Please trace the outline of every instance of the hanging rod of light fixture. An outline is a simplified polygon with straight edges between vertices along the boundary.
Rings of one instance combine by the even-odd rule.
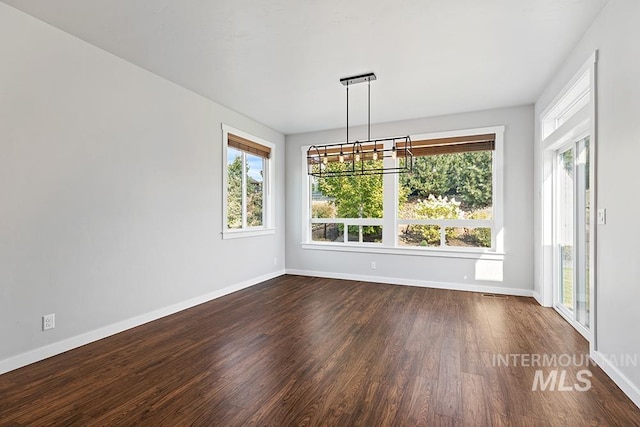
[[[411,173],[413,168],[413,159],[411,141],[409,136],[396,137],[371,140],[371,82],[377,79],[374,72],[340,79],[341,83],[346,87],[347,106],[346,111],[346,139],[344,143],[339,143],[310,146],[307,152],[308,175],[322,177],[351,176],[396,173]],[[368,86],[368,128],[367,141],[349,141],[349,85],[367,82]]]

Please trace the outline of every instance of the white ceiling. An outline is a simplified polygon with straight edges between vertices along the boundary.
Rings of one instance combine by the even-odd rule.
[[[544,86],[608,0],[347,0],[275,0],[267,1],[231,0],[58,0],[54,1],[2,0],[7,3],[84,40],[286,134],[345,127],[345,92],[339,78],[374,71],[379,79],[371,83],[373,123],[533,103]],[[366,84],[351,87],[351,124],[366,124]]]

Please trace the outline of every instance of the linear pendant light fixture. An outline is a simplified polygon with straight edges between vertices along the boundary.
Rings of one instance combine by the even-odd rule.
[[[347,111],[346,139],[344,143],[320,145],[312,145],[307,151],[308,175],[319,177],[353,176],[395,173],[411,173],[413,168],[413,159],[411,141],[409,136],[396,137],[371,140],[371,107],[371,81],[377,80],[374,72],[340,79],[341,83],[346,87]],[[349,85],[367,82],[368,86],[368,137],[366,141],[349,141]]]

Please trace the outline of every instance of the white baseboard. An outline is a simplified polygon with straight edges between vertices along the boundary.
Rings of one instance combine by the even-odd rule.
[[[640,389],[634,384],[620,371],[618,367],[611,363],[604,354],[598,351],[593,351],[590,356],[597,364],[620,388],[639,409],[640,407]]]
[[[482,285],[453,283],[423,281],[421,280],[394,278],[379,276],[360,275],[340,273],[292,269],[287,269],[285,274],[338,279],[373,282],[378,283],[398,285],[404,285],[433,288],[464,291],[498,294],[531,297],[533,296],[533,290]]]
[[[548,299],[543,298],[542,294],[534,290],[533,292],[533,296],[540,305],[548,308],[553,307],[553,302],[547,298]]]
[[[533,298],[537,301],[539,305],[544,306],[542,298],[540,294],[534,290],[532,293]]]
[[[259,283],[285,274],[284,269],[257,277],[184,301],[144,314],[109,325],[100,328],[86,333],[62,340],[0,361],[0,374],[8,372],[36,362],[93,342],[124,331],[198,305],[254,285]]]

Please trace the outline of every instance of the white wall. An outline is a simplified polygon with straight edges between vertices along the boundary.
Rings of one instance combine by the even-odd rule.
[[[302,187],[306,182],[306,176],[301,166],[301,147],[306,145],[338,142],[345,139],[344,129],[286,136],[286,169],[287,224],[286,247],[287,271],[304,272],[323,272],[334,277],[362,277],[370,280],[465,289],[493,288],[497,291],[531,296],[533,288],[533,201],[530,194],[533,184],[533,165],[531,157],[531,146],[533,142],[533,105],[381,124],[372,126],[372,136],[377,138],[410,134],[415,134],[505,125],[504,148],[504,198],[506,202],[504,216],[505,255],[503,265],[503,281],[476,280],[476,270],[477,260],[469,259],[326,251],[301,248],[302,210],[301,201]],[[361,127],[353,130],[350,135],[353,139],[366,138],[366,129]],[[376,261],[378,268],[374,271],[370,269],[370,261]]]
[[[38,355],[47,355],[55,351],[36,352],[50,344],[67,343],[49,348],[60,350],[82,342],[73,338],[115,325],[127,324],[123,321],[214,294],[224,289],[284,271],[284,139],[283,135],[0,3],[0,373]],[[268,236],[222,241],[221,236],[221,181],[222,143],[221,122],[275,143],[277,234]],[[54,330],[41,332],[41,315],[56,312],[57,325]]]
[[[599,53],[597,70],[597,206],[607,209],[607,224],[597,227],[597,307],[596,348],[600,355],[636,355],[640,360],[640,309],[640,250],[636,225],[640,211],[640,199],[637,195],[638,173],[638,161],[640,155],[640,50],[637,45],[640,38],[640,3],[636,0],[611,0],[560,69],[536,104],[536,119],[565,84],[597,48]],[[640,406],[640,366],[606,364],[602,366]],[[541,261],[542,247],[536,240],[536,289],[542,289]],[[540,156],[536,154],[536,192],[538,196],[542,180]],[[536,230],[540,227],[540,209],[538,200]],[[536,131],[541,126],[536,120]]]

